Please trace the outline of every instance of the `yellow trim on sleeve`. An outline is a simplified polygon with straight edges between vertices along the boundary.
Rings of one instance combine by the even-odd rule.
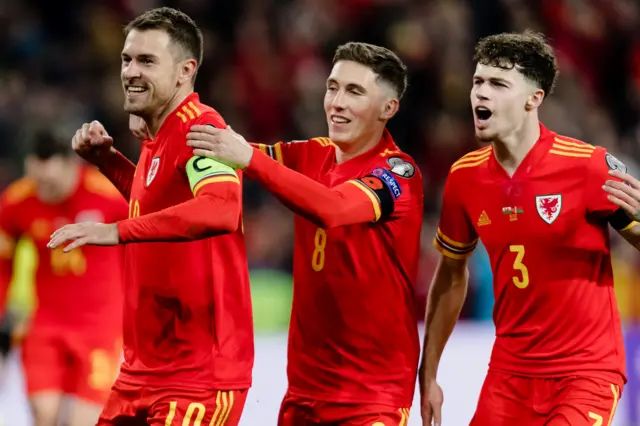
[[[234,182],[240,184],[239,180],[236,176],[230,175],[225,175],[221,176],[215,176],[204,179],[197,183],[194,188],[193,191],[194,196],[196,196],[201,188],[207,184],[223,182]]]
[[[380,203],[376,195],[370,190],[360,182],[353,180],[347,181],[360,189],[368,196],[372,203],[374,211],[374,215],[375,217],[374,222],[376,222],[380,219],[381,215],[381,210]]]
[[[443,246],[438,242],[437,238],[433,238],[433,244],[436,249],[445,256],[454,259],[459,260],[464,259],[470,256],[473,252],[473,251],[463,254],[454,253],[450,251]]]
[[[477,239],[469,243],[461,243],[454,240],[448,237],[438,228],[437,231],[438,234],[443,241],[453,247],[464,249],[466,249],[476,244],[477,240]]]
[[[636,221],[634,221],[622,229],[621,228],[620,232],[624,232],[629,230],[633,228],[634,227],[640,223]]]
[[[280,164],[284,164],[283,160],[282,147],[280,143],[277,143],[273,146],[274,150],[276,159]]]

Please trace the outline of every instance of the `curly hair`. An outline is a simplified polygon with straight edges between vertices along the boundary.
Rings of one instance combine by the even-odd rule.
[[[530,80],[536,83],[545,93],[545,97],[552,93],[559,73],[553,48],[547,43],[544,35],[527,29],[524,33],[503,33],[489,36],[482,39],[475,45],[474,62],[485,65],[507,69],[514,68]]]
[[[407,67],[397,55],[392,51],[383,47],[371,44],[359,42],[349,42],[338,47],[335,52],[333,59],[333,64],[342,60],[357,62],[371,69],[381,80],[386,82],[392,86],[395,90],[399,99],[401,99],[407,88]]]

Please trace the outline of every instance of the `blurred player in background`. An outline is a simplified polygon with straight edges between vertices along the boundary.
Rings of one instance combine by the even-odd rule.
[[[22,356],[28,396],[32,407],[36,426],[58,426],[64,396],[72,397],[66,424],[73,426],[84,426],[95,423],[116,376],[121,354],[122,272],[123,251],[119,248],[83,247],[64,253],[60,249],[51,251],[47,247],[50,235],[57,228],[69,223],[114,221],[126,218],[127,206],[111,183],[95,169],[82,166],[67,142],[63,142],[47,131],[36,134],[33,149],[26,159],[26,177],[12,184],[4,191],[0,204],[0,306],[5,309],[7,289],[11,280],[15,244],[21,238],[30,238],[37,249],[39,259],[35,279],[38,304],[28,326],[22,349]]]
[[[477,139],[490,145],[466,155],[452,165],[444,190],[441,217],[434,244],[442,254],[431,288],[426,319],[427,327],[421,376],[423,424],[441,423],[442,392],[436,381],[438,362],[464,302],[467,285],[467,259],[481,238],[489,254],[494,276],[496,338],[489,369],[471,425],[562,425],[583,426],[610,425],[626,379],[622,332],[614,294],[609,241],[609,224],[635,247],[640,249],[640,226],[602,191],[612,171],[626,172],[626,166],[602,148],[556,134],[539,123],[538,109],[546,96],[552,92],[557,76],[556,60],[552,49],[538,33],[492,35],[478,42],[475,51],[476,66],[471,94]]]
[[[208,156],[244,169],[248,176],[258,181],[295,212],[294,291],[288,354],[288,373],[289,387],[281,408],[278,424],[282,426],[326,425],[406,426],[414,392],[419,355],[415,290],[423,210],[422,177],[413,160],[399,149],[386,129],[386,124],[398,111],[399,101],[406,89],[406,67],[394,53],[382,47],[361,43],[349,43],[338,48],[333,59],[334,66],[327,80],[324,104],[330,137],[253,147],[233,131],[194,125],[187,136],[195,154]]]
[[[241,224],[241,180],[234,169],[207,158],[194,157],[186,142],[186,134],[193,124],[226,127],[222,117],[212,108],[201,103],[193,85],[203,52],[202,34],[190,17],[170,7],[151,10],[134,19],[125,29],[126,38],[122,54],[122,81],[125,94],[125,111],[145,120],[149,137],[143,144],[137,168],[114,149],[112,140],[98,121],[85,125],[74,135],[73,146],[79,155],[99,166],[129,202],[129,219],[111,224],[83,224],[61,228],[52,237],[50,247],[55,248],[73,240],[64,250],[89,244],[108,245],[147,242],[126,245],[125,272],[124,363],[111,395],[100,417],[99,425],[237,425],[250,387],[254,353],[252,315],[247,263]]]

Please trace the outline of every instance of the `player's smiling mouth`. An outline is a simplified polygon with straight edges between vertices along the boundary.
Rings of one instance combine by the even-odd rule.
[[[142,86],[131,85],[127,85],[126,88],[127,95],[128,94],[137,94],[146,92],[148,90],[146,87]]]
[[[331,115],[331,122],[335,124],[346,124],[351,122],[351,120],[350,120],[345,117],[337,115]]]

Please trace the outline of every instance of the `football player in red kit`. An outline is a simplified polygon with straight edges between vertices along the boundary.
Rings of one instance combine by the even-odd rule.
[[[26,387],[36,426],[54,426],[59,424],[61,411],[66,413],[65,425],[80,426],[95,423],[117,374],[121,356],[122,310],[122,283],[123,249],[112,247],[82,247],[66,253],[46,249],[50,234],[58,227],[68,223],[88,221],[114,221],[126,218],[127,206],[115,187],[95,169],[83,166],[68,144],[61,141],[50,131],[41,131],[36,135],[31,153],[26,158],[26,177],[14,182],[3,192],[0,203],[0,307],[4,310],[7,290],[11,279],[15,244],[18,239],[26,237],[32,240],[37,251],[38,261],[35,277],[35,289],[38,303],[28,326],[21,353],[26,380]],[[64,397],[71,397],[71,404],[67,410],[61,410]]]
[[[294,291],[288,353],[288,391],[281,406],[279,426],[329,425],[356,426],[406,426],[414,392],[419,353],[415,291],[423,209],[422,178],[413,160],[399,149],[386,129],[386,124],[396,113],[406,86],[406,68],[395,54],[387,49],[362,43],[349,43],[336,49],[333,68],[327,81],[324,105],[330,138],[252,146],[233,131],[194,126],[188,137],[195,154],[209,156],[244,169],[247,176],[257,180],[295,212]]]
[[[476,65],[471,96],[477,139],[490,145],[464,156],[452,165],[445,185],[440,222],[434,244],[442,254],[429,295],[423,364],[421,371],[423,425],[441,422],[442,391],[435,381],[439,360],[462,307],[467,284],[467,260],[480,238],[489,253],[494,279],[496,338],[487,375],[471,426],[505,425],[586,426],[611,424],[625,379],[625,358],[620,321],[614,293],[609,240],[609,224],[635,247],[640,247],[640,226],[602,191],[613,170],[626,171],[626,167],[605,149],[555,133],[538,122],[538,108],[555,85],[557,70],[553,50],[538,33],[527,32],[489,36],[478,43],[475,50]]]
[[[126,38],[122,54],[122,80],[125,93],[125,111],[145,119],[149,137],[144,141],[138,165],[134,166],[113,148],[111,139],[99,122],[87,124],[75,134],[73,145],[80,155],[100,166],[103,173],[111,179],[129,201],[129,219],[112,224],[82,224],[64,227],[54,233],[50,245],[55,248],[71,241],[65,250],[89,244],[106,245],[145,242],[126,245],[125,267],[124,364],[100,418],[99,425],[238,425],[250,383],[253,360],[253,329],[247,264],[241,225],[241,187],[239,174],[232,168],[207,158],[195,157],[186,145],[186,134],[193,124],[226,127],[223,119],[214,109],[201,103],[192,86],[202,57],[202,35],[193,21],[183,13],[167,7],[148,11],[131,22],[125,29]]]

